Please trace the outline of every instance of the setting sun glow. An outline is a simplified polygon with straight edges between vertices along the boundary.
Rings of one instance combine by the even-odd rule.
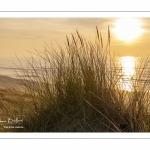
[[[123,19],[119,19],[115,24],[115,26],[114,30],[113,30],[117,38],[126,42],[131,42],[137,38],[143,33],[143,29],[141,27],[141,23],[138,19],[130,18],[121,18]]]

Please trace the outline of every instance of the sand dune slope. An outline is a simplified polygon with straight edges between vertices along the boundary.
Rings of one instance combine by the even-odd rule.
[[[19,88],[19,80],[17,79],[12,78],[7,76],[0,75],[0,88]]]

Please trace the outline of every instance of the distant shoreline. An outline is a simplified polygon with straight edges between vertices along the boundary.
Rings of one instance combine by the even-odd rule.
[[[3,75],[0,75],[0,88],[4,89],[9,88],[14,88],[19,90],[20,89],[19,80],[20,79],[15,79],[15,78]]]

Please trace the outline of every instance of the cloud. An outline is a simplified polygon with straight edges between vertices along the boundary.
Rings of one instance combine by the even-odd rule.
[[[67,19],[66,19],[65,23],[69,25],[74,25],[75,27],[75,25],[87,27],[95,25],[94,26],[98,25],[96,26],[100,25],[103,26],[107,24],[109,24],[115,19],[111,18],[113,19],[107,18],[69,18]]]

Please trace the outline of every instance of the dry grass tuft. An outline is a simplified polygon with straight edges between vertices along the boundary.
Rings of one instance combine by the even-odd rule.
[[[39,57],[38,62],[35,58],[27,59],[30,68],[29,70],[22,68],[22,70],[20,78],[25,89],[25,94],[30,96],[30,107],[23,101],[18,106],[24,105],[24,109],[29,108],[33,110],[23,111],[25,118],[24,127],[25,125],[25,131],[38,132],[146,132],[150,130],[149,104],[149,91],[146,90],[149,84],[149,76],[144,83],[139,82],[143,75],[143,71],[147,66],[149,58],[146,59],[145,64],[143,60],[143,70],[137,70],[138,73],[136,81],[133,82],[134,88],[132,92],[120,90],[118,83],[119,83],[120,77],[118,76],[121,72],[115,64],[114,58],[111,57],[110,50],[110,31],[108,27],[108,43],[104,48],[102,37],[97,27],[96,28],[96,37],[95,42],[90,42],[76,31],[76,35],[72,35],[70,39],[67,36],[67,43],[64,49],[59,46],[59,50],[46,46],[44,51],[36,51],[35,54]],[[140,90],[136,87],[140,87]],[[21,98],[25,96],[20,96]]]

